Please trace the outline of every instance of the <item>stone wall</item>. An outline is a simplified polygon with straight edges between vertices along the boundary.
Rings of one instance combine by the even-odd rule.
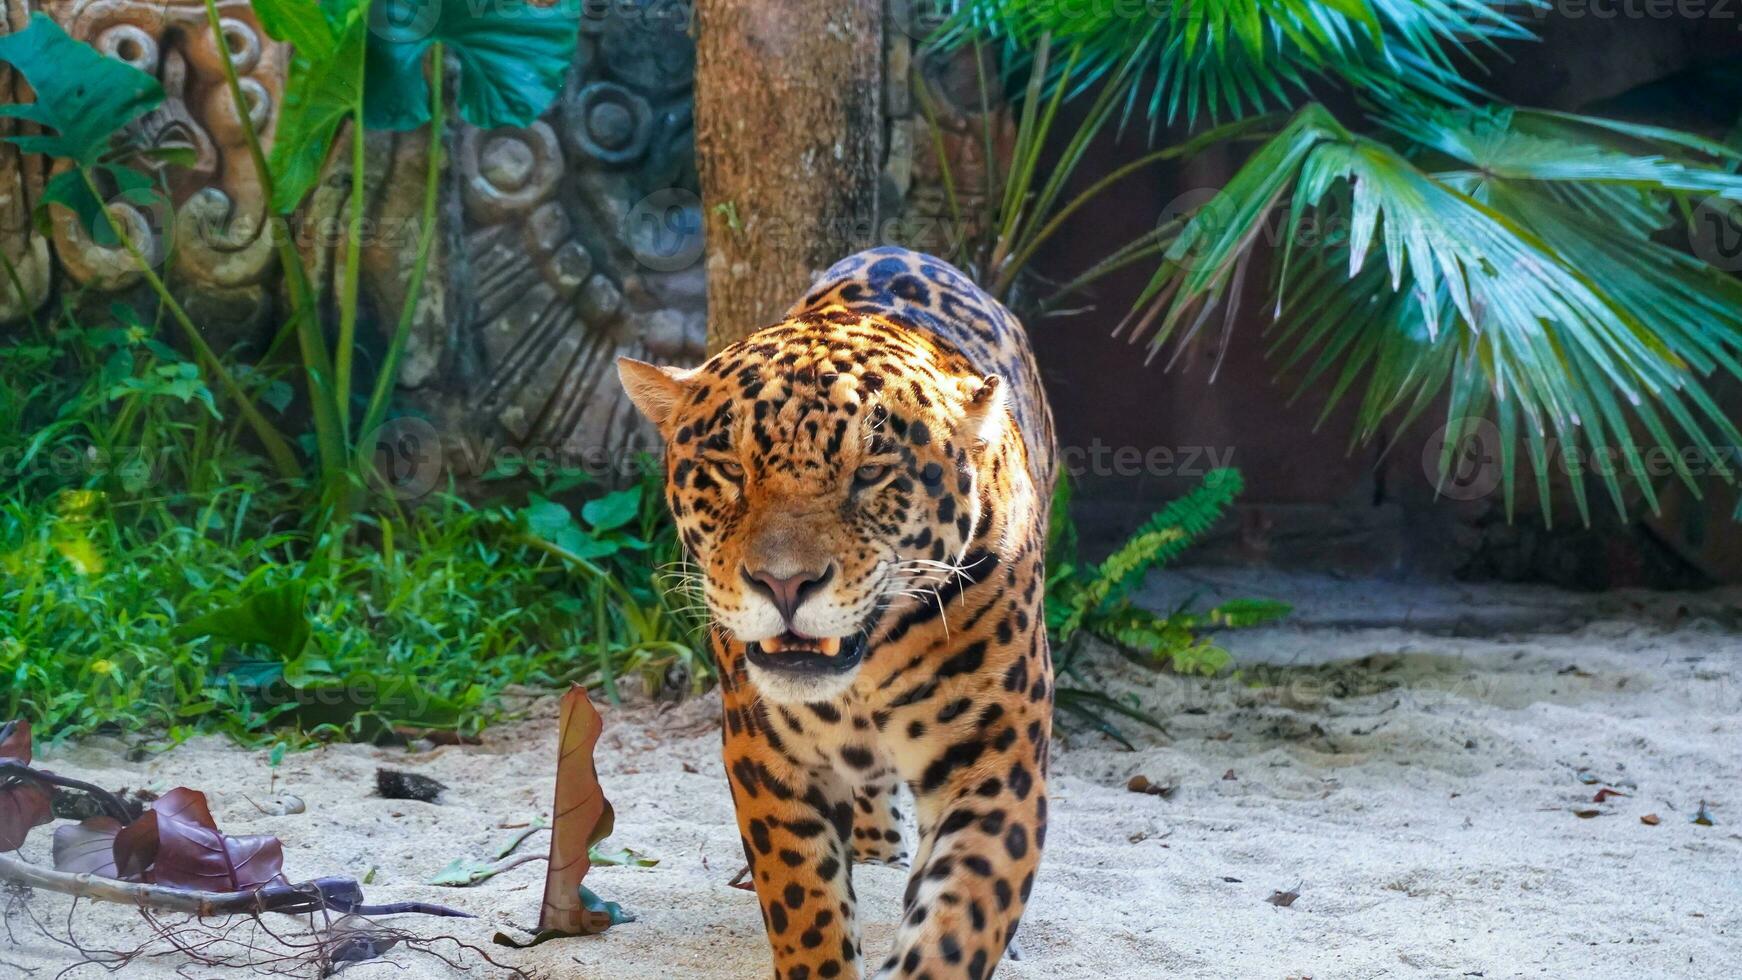
[[[432,264],[398,380],[400,404],[433,430],[458,476],[478,476],[504,446],[556,456],[602,471],[618,467],[652,440],[618,388],[612,363],[619,353],[680,365],[700,361],[706,336],[701,202],[697,194],[691,119],[694,55],[688,7],[673,0],[615,0],[575,4],[581,39],[566,89],[545,116],[527,128],[480,131],[454,119],[444,135],[447,165]],[[158,262],[173,256],[165,278],[216,347],[261,351],[283,319],[282,282],[266,227],[263,195],[245,146],[200,0],[0,0],[1,30],[19,30],[35,9],[52,15],[71,35],[158,77],[169,98],[130,135],[147,145],[188,147],[195,162],[164,169],[172,206],[159,212],[117,202],[114,212]],[[984,145],[974,110],[961,108],[962,65],[939,61],[914,74],[916,37],[929,27],[909,17],[905,0],[893,0],[885,53],[886,156],[878,210],[842,252],[891,240],[943,252],[953,234],[937,156],[913,86],[930,85],[965,210],[976,212],[985,181]],[[0,142],[0,247],[26,288],[22,305],[9,286],[0,287],[0,331],[64,297],[96,319],[117,299],[150,303],[124,253],[89,242],[66,211],[56,208],[48,237],[34,231],[29,213],[46,177],[43,162]],[[415,250],[429,133],[370,133],[366,153],[367,206],[363,247],[362,365],[379,352],[400,311]],[[219,0],[226,36],[260,132],[270,139],[278,116],[290,51],[261,32],[245,0]],[[331,295],[343,252],[350,153],[339,147],[326,176],[292,226],[304,264]],[[23,99],[24,85],[0,65],[0,99]]]

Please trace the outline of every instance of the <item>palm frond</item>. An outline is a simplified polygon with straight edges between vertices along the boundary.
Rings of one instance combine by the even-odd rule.
[[[1274,214],[1282,213],[1275,348],[1284,353],[1282,369],[1303,368],[1302,388],[1329,379],[1326,412],[1355,387],[1365,385],[1355,437],[1369,439],[1383,423],[1413,420],[1446,391],[1448,436],[1440,464],[1443,478],[1459,438],[1481,418],[1495,418],[1509,503],[1519,441],[1544,486],[1552,455],[1587,463],[1622,510],[1621,477],[1629,477],[1656,504],[1642,447],[1698,447],[1723,479],[1733,479],[1714,443],[1742,444],[1742,436],[1701,384],[1715,370],[1742,375],[1742,286],[1650,237],[1668,214],[1663,202],[1695,193],[1737,199],[1742,181],[1716,161],[1690,158],[1686,142],[1655,141],[1651,153],[1635,154],[1554,136],[1554,126],[1595,126],[1569,116],[1532,129],[1506,114],[1423,113],[1395,126],[1415,147],[1451,160],[1445,169],[1426,169],[1389,144],[1348,131],[1321,108],[1311,104],[1231,178],[1224,190],[1185,225],[1139,302],[1155,348],[1196,329],[1215,306],[1236,301],[1238,270]],[[1698,493],[1690,469],[1677,463],[1674,471]],[[1579,479],[1572,486],[1582,515],[1589,519]],[[1653,141],[1648,133],[1612,131],[1618,138]]]
[[[1180,0],[1162,5],[1036,3],[1031,0],[939,0],[948,17],[933,39],[947,49],[984,38],[1004,43],[1007,64],[1022,76],[1032,67],[1027,56],[1041,37],[1051,37],[1056,51],[1078,53],[1080,71],[1074,75],[1048,74],[1049,84],[1069,87],[1074,94],[1118,77],[1127,116],[1140,108],[1152,121],[1243,116],[1289,106],[1316,78],[1334,78],[1377,100],[1410,93],[1445,102],[1466,104],[1481,91],[1460,72],[1460,61],[1474,67],[1476,48],[1494,49],[1501,40],[1529,40],[1535,36],[1514,15],[1540,3],[1499,0]]]

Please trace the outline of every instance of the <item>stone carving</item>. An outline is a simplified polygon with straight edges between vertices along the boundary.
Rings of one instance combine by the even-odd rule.
[[[621,472],[637,448],[653,445],[637,416],[619,395],[613,361],[619,353],[675,364],[700,361],[705,343],[704,276],[699,262],[701,218],[694,173],[689,95],[693,74],[693,46],[671,4],[582,4],[581,42],[566,91],[546,117],[526,129],[482,131],[461,126],[454,146],[464,225],[455,269],[466,286],[466,313],[456,339],[466,395],[465,430],[475,438],[494,428],[521,446],[557,453],[591,468]]]
[[[51,280],[51,257],[49,242],[33,228],[30,203],[44,182],[42,158],[21,153],[10,143],[0,142],[0,259],[6,260],[0,264],[0,324],[21,318],[39,306],[48,296]],[[22,30],[30,12],[17,0],[0,0],[0,31]],[[20,101],[24,82],[10,67],[0,63],[0,102]],[[25,123],[10,118],[0,120],[0,135],[11,135]]]
[[[192,308],[221,332],[216,342],[243,335],[266,308],[274,264],[261,185],[247,152],[239,117],[224,78],[221,57],[200,0],[45,0],[39,6],[73,36],[160,79],[167,98],[158,108],[132,125],[131,141],[141,146],[182,148],[191,156],[191,164],[157,165],[157,174],[169,191],[169,210],[116,201],[109,210],[127,234],[154,263],[175,256],[167,277]],[[41,159],[0,167],[0,186],[11,180],[23,193],[5,202],[5,245],[9,257],[22,253],[34,263],[49,243],[67,285],[109,293],[128,289],[141,277],[123,248],[96,245],[64,208],[51,210],[52,242],[42,244],[28,228],[28,203],[42,187]],[[262,33],[246,0],[221,0],[219,6],[224,41],[236,66],[254,126],[269,138],[276,117],[289,51]],[[22,5],[8,9],[9,30],[19,28],[29,11]],[[30,306],[40,303],[48,291],[45,264]],[[18,214],[25,218],[22,232],[16,224]]]
[[[679,0],[618,0],[579,4],[580,43],[566,90],[542,119],[524,129],[477,130],[454,119],[443,136],[448,165],[431,268],[397,380],[401,401],[436,424],[461,475],[481,473],[491,448],[511,444],[611,474],[656,442],[618,391],[612,360],[620,353],[667,363],[697,363],[705,354],[705,281],[691,119],[694,55],[687,6]],[[136,126],[137,142],[189,149],[193,164],[163,169],[171,206],[160,211],[117,203],[111,212],[152,257],[174,256],[165,278],[220,350],[241,338],[260,342],[276,324],[279,281],[263,198],[200,0],[0,0],[0,30],[21,29],[32,8],[46,11],[75,36],[160,78],[168,98]],[[978,115],[965,107],[962,59],[930,62],[914,53],[920,30],[900,30],[900,11],[893,10],[886,51],[887,160],[876,237],[944,253],[962,229],[952,226],[930,135],[911,82],[915,62],[944,119],[945,146],[966,212],[977,215],[985,174]],[[123,251],[97,246],[58,208],[47,240],[31,228],[30,204],[46,177],[42,161],[0,143],[0,248],[25,288],[21,305],[8,279],[0,288],[0,323],[47,299],[54,276],[105,307],[111,295],[138,295],[138,274]],[[414,255],[429,132],[368,136],[362,323],[376,349],[397,320]],[[239,71],[255,126],[270,140],[291,52],[259,31],[246,0],[220,0],[225,40]],[[315,281],[330,284],[342,246],[350,154],[341,147],[297,224],[299,250]],[[0,97],[13,97],[21,83],[0,66]]]

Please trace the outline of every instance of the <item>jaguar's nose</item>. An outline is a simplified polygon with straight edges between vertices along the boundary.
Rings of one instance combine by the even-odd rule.
[[[747,567],[741,568],[741,575],[749,586],[773,602],[783,619],[790,626],[799,606],[823,587],[833,577],[834,565],[830,565],[820,572],[804,571],[788,575],[778,575],[766,570],[753,570]]]

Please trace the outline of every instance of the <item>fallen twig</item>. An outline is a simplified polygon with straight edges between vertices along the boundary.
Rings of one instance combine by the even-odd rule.
[[[410,902],[364,905],[361,886],[352,878],[327,877],[299,883],[273,883],[255,889],[231,892],[210,892],[123,881],[87,874],[71,874],[33,865],[10,855],[0,855],[0,880],[12,881],[47,891],[158,910],[188,913],[203,917],[267,912],[304,913],[326,910],[365,915],[419,914],[471,918],[469,913],[430,903]]]
[[[136,818],[138,814],[110,791],[87,782],[36,769],[27,764],[13,760],[0,760],[0,781],[10,778],[28,779],[38,783],[59,788],[76,790],[88,794],[99,802],[108,815],[125,824]]]

